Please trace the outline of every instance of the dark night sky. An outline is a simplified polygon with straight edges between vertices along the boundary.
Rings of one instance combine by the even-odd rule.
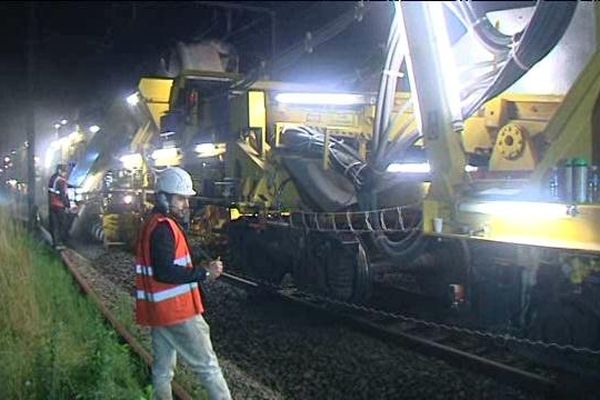
[[[222,39],[226,32],[226,11],[219,7],[211,7],[201,2],[36,2],[38,40],[36,51],[37,64],[36,77],[36,129],[39,137],[52,132],[52,122],[64,116],[71,118],[79,106],[83,112],[107,104],[110,100],[133,91],[140,75],[153,73],[162,52],[179,40],[188,41],[194,38]],[[345,74],[352,74],[355,68],[364,67],[366,62],[380,59],[393,12],[390,3],[377,3],[360,23],[355,22],[341,35],[306,55],[280,78],[298,81],[337,79]],[[5,152],[25,139],[24,114],[26,103],[26,77],[25,50],[29,4],[24,2],[0,2],[0,55],[0,151]],[[277,12],[277,38],[278,50],[282,50],[302,39],[306,31],[314,31],[344,12],[353,8],[356,2],[305,2],[245,1],[238,4],[267,8]],[[235,34],[228,40],[238,49],[242,65],[247,65],[269,56],[270,30],[269,19],[266,14],[244,10],[231,10],[232,33],[258,18],[262,20],[248,30]]]

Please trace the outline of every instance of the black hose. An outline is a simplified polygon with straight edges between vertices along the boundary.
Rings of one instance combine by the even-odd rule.
[[[373,155],[371,161],[372,166],[377,163],[386,144],[389,133],[390,116],[394,105],[398,76],[399,71],[404,57],[401,39],[401,32],[398,18],[394,18],[388,40],[387,55],[385,64],[382,73],[376,107],[376,111],[372,143]]]
[[[465,19],[469,24],[469,26],[475,34],[475,36],[484,47],[489,51],[497,55],[502,55],[508,53],[514,37],[503,34],[494,28],[485,15],[481,16],[477,16],[468,2],[458,2],[455,3]]]
[[[309,127],[303,126],[288,128],[281,134],[281,141],[284,149],[297,152],[302,152],[309,155],[317,156],[321,155],[324,150],[325,142],[325,135]],[[336,170],[350,179],[355,187],[360,187],[362,184],[358,171],[364,168],[364,163],[355,149],[335,138],[330,138],[329,148],[327,150],[333,166]]]
[[[560,2],[538,1],[533,15],[512,55],[491,85],[474,101],[462,110],[465,117],[471,116],[478,109],[489,100],[500,94],[522,77],[530,68],[542,59],[553,49],[564,34],[569,25],[577,6],[577,2]]]

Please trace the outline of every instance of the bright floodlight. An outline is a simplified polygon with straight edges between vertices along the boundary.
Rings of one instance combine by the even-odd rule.
[[[275,100],[280,103],[315,105],[353,105],[366,103],[366,99],[362,95],[341,93],[280,93],[275,96]]]
[[[158,161],[169,160],[175,159],[178,155],[178,149],[176,148],[161,148],[163,149],[158,149],[153,152],[151,156],[154,160]]]
[[[460,87],[454,54],[452,51],[452,47],[448,33],[443,7],[439,4],[432,2],[426,2],[425,6],[432,25],[434,36],[434,46],[437,51],[439,60],[443,60],[443,67],[442,71],[444,75],[440,77],[441,81],[445,87],[445,94],[447,101],[453,120],[458,120],[462,119],[462,113],[460,105]]]
[[[503,218],[507,220],[514,220],[521,221],[534,219],[538,220],[541,219],[546,220],[551,219],[564,218],[568,217],[568,207],[563,204],[553,203],[530,202],[520,201],[487,201],[485,202],[475,202],[463,203],[459,205],[459,210],[467,212],[481,213]]]
[[[226,144],[220,143],[222,144],[206,143],[200,143],[195,146],[195,150],[197,157],[202,158],[206,158],[215,157],[224,154],[226,150]]]
[[[101,128],[97,125],[93,125],[88,128],[91,133],[97,133]]]
[[[9,159],[11,158],[7,156],[4,158],[4,162],[7,163],[9,163],[11,159]]]
[[[130,95],[126,98],[127,103],[132,106],[134,106],[138,104],[139,102],[139,97],[137,92]]]
[[[134,153],[132,154],[127,154],[120,157],[120,161],[122,162],[124,168],[127,169],[131,170],[132,169],[141,168],[143,161],[142,156],[138,153]]]
[[[64,126],[65,125],[68,123],[68,120],[64,119],[63,118],[60,122],[60,124]]]
[[[426,163],[392,163],[387,167],[386,172],[399,173],[430,173],[431,169],[429,163],[425,162]]]
[[[55,129],[59,129],[61,126],[61,124],[60,123],[56,123],[53,125]]]
[[[209,152],[212,150],[214,150],[215,146],[213,143],[203,143],[196,145],[195,150],[198,153],[202,153]]]

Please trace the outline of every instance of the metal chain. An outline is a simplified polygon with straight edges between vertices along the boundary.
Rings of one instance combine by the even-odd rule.
[[[585,347],[578,347],[571,345],[563,345],[552,342],[547,342],[516,337],[508,334],[497,334],[486,331],[466,328],[458,326],[435,322],[386,311],[320,295],[304,292],[294,287],[294,293],[299,294],[309,299],[319,300],[323,302],[388,318],[412,323],[418,325],[450,332],[463,334],[481,338],[506,344],[510,343],[519,345],[523,345],[540,349],[560,351],[595,356],[600,356],[600,350],[596,350]],[[283,293],[287,290],[270,282],[254,277],[248,278],[244,278],[261,284],[279,293]]]

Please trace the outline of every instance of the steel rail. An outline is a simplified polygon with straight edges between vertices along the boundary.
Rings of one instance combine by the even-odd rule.
[[[221,279],[234,286],[244,289],[263,291],[282,301],[290,304],[307,308],[325,315],[331,316],[371,336],[388,342],[392,341],[410,349],[437,358],[442,359],[453,365],[470,369],[476,372],[481,373],[504,383],[520,387],[525,390],[538,394],[542,394],[547,398],[565,398],[565,396],[582,395],[592,388],[572,379],[563,378],[556,380],[497,361],[411,333],[406,331],[413,330],[414,326],[404,331],[398,327],[386,326],[384,322],[375,322],[364,317],[333,309],[332,305],[307,296],[303,293],[292,290],[277,288],[259,283],[228,273],[223,273]]]
[[[61,259],[79,286],[82,291],[94,304],[104,318],[127,344],[128,344],[135,354],[150,368],[152,363],[152,356],[114,315],[102,301],[85,279],[78,271],[76,257],[86,259],[72,249],[67,249],[60,252]],[[192,396],[177,382],[173,379],[172,384],[172,389],[175,396],[181,400],[193,400]],[[51,236],[46,229],[40,226],[40,230],[45,241],[47,242]]]

